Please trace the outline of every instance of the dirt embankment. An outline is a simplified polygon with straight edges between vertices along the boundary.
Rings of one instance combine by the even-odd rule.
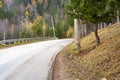
[[[75,45],[76,44],[73,44],[68,47],[62,51],[58,55],[56,58],[54,70],[54,80],[101,80],[103,78],[107,80],[120,80],[120,24],[116,24],[107,28],[99,30],[99,35],[101,40],[101,44],[94,49],[93,48],[95,45],[95,40],[94,33],[92,33],[88,35],[81,39],[82,52],[78,54],[76,54],[76,50],[74,49]]]

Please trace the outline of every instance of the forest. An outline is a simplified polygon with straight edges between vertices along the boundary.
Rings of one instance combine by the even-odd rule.
[[[70,9],[71,10],[73,9],[67,4],[71,4],[70,1],[64,0],[0,0],[0,40],[7,39],[27,38],[40,37],[52,37],[65,38],[69,38],[73,37],[74,30],[73,26],[74,22],[73,20],[75,17],[75,15],[74,14],[70,15],[71,14],[67,11]],[[94,27],[91,27],[95,24],[93,22],[83,21],[83,22],[81,25],[81,30],[82,36],[84,36],[93,31],[94,31]],[[117,19],[114,17],[111,22],[100,22],[97,24],[99,29],[104,28],[116,22]],[[76,4],[77,1],[72,1],[74,6],[74,2]],[[77,17],[79,18],[79,14]],[[73,7],[77,7],[77,4],[76,6]]]
[[[0,40],[7,39],[27,38],[40,37],[54,37],[63,38],[72,37],[73,35],[73,27],[69,26],[65,21],[66,18],[64,13],[64,4],[65,0],[0,0]]]

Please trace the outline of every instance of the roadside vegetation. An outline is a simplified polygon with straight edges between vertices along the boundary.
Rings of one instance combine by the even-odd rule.
[[[55,73],[55,80],[90,80],[99,80],[103,78],[104,78],[107,80],[119,80],[120,78],[120,23],[119,25],[118,23],[113,25],[106,28],[102,29],[98,31],[98,35],[99,35],[101,40],[101,44],[95,48],[94,48],[96,44],[95,37],[93,32],[86,36],[82,38],[80,42],[81,42],[81,51],[82,52],[78,53],[75,48],[75,44],[73,43],[66,49],[65,49],[57,56],[55,64],[55,69],[54,67]],[[57,70],[58,69],[60,70]]]
[[[53,37],[64,38],[71,37],[73,34],[73,32],[72,33],[70,32],[69,34],[69,29],[72,29],[72,32],[73,30],[73,27],[69,26],[70,25],[66,23],[66,18],[64,14],[64,5],[63,7],[64,0],[63,1],[59,0],[53,1],[55,0],[0,0],[0,40],[7,39],[12,39],[25,38],[42,37]]]

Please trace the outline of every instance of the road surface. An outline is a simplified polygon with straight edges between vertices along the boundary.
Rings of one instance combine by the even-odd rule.
[[[0,52],[0,80],[47,80],[48,77],[48,73],[51,67],[53,61],[58,52],[73,41],[72,39],[60,39],[62,40],[57,40],[47,41],[35,43],[24,45],[13,47],[5,49],[1,49]]]

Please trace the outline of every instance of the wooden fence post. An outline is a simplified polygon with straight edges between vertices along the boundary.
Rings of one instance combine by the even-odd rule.
[[[79,48],[81,48],[80,45],[80,20],[78,19],[74,19],[74,35],[76,47],[76,48],[79,53],[81,49]]]

